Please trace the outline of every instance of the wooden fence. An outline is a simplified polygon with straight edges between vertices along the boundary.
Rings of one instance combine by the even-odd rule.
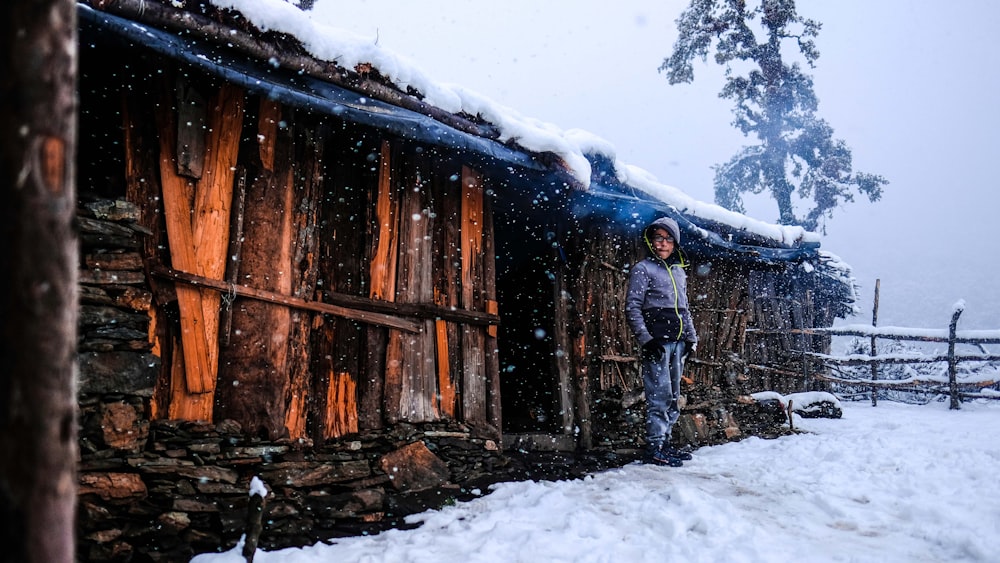
[[[998,384],[996,379],[961,383],[957,381],[957,367],[962,362],[1000,361],[1000,354],[990,353],[982,346],[989,344],[1000,344],[1000,331],[957,331],[957,325],[965,306],[961,302],[955,307],[946,336],[935,334],[942,331],[930,331],[923,329],[891,327],[880,330],[876,327],[877,323],[879,285],[877,280],[876,285],[872,327],[851,327],[816,329],[797,329],[790,332],[800,334],[822,334],[841,336],[870,337],[869,355],[832,356],[824,354],[806,353],[802,355],[820,361],[826,369],[820,370],[814,375],[818,379],[838,383],[856,385],[864,384],[870,388],[873,407],[877,404],[877,389],[882,388],[918,387],[940,384],[940,381],[914,379],[900,380],[879,379],[879,366],[896,364],[919,364],[948,362],[948,391],[951,409],[960,409],[960,395],[968,395],[971,388],[980,389]],[[947,353],[934,355],[910,354],[878,354],[877,339],[920,342],[947,343]],[[839,366],[870,365],[872,378],[868,381],[827,375],[821,372],[840,371]],[[981,354],[960,354],[956,352],[956,344],[978,345]]]

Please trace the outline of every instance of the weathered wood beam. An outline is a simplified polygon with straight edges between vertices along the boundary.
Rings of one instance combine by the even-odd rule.
[[[906,335],[882,332],[865,331],[833,327],[829,328],[793,329],[786,331],[792,334],[799,334],[829,336],[852,336],[865,337],[872,336],[885,339],[945,343],[949,342],[949,338],[945,336],[928,336]],[[954,342],[962,344],[1000,344],[1000,338],[978,337],[968,337],[956,336]],[[780,331],[769,331],[758,329],[748,329],[748,332],[768,333]]]
[[[307,300],[270,291],[257,289],[241,285],[228,283],[165,267],[156,267],[151,271],[155,275],[197,287],[211,289],[218,292],[234,294],[238,296],[290,307],[313,311],[350,319],[369,324],[394,328],[408,332],[421,332],[423,323],[408,320],[380,313],[351,309],[334,305]]]
[[[942,392],[946,392],[949,388],[949,383],[946,381],[939,381],[928,379],[889,380],[851,379],[821,374],[816,374],[815,377],[821,380],[844,384],[862,386],[866,388],[874,387],[891,389],[896,388],[923,386],[928,386],[939,388]],[[965,389],[980,389],[996,385],[997,380],[986,380],[971,382],[967,381],[957,383],[958,387]]]
[[[160,135],[160,178],[163,194],[163,204],[172,263],[175,267],[194,272],[198,271],[198,264],[195,252],[194,235],[191,223],[191,204],[188,195],[193,189],[188,179],[178,174],[176,168],[176,120],[170,103],[162,103],[157,113]],[[176,288],[181,321],[181,343],[185,359],[187,391],[195,394],[211,392],[216,386],[209,348],[210,344],[206,339],[206,323],[200,290],[189,285]]]

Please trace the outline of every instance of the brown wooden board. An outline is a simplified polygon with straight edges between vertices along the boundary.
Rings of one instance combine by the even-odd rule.
[[[370,295],[372,299],[394,302],[396,297],[397,264],[398,258],[399,204],[393,175],[398,152],[391,147],[388,141],[383,141],[379,156],[379,175],[375,201],[375,211],[372,238],[374,250],[370,264]],[[382,356],[370,365],[381,365],[384,370],[380,373],[368,372],[373,377],[382,377],[383,389],[381,408],[385,422],[394,423],[400,421],[400,409],[402,378],[402,348],[401,335],[396,331],[390,330],[386,336],[371,334],[369,354]]]
[[[470,167],[463,166],[461,177],[461,268],[460,275],[462,308],[473,310],[484,310],[484,305],[482,293],[483,267],[482,261],[483,247],[483,188],[481,175]],[[461,328],[462,334],[462,412],[465,421],[475,426],[483,427],[488,424],[487,411],[488,384],[486,370],[485,343],[485,331],[479,327],[464,324]]]
[[[196,273],[198,269],[191,223],[191,204],[190,195],[193,190],[189,180],[176,172],[176,118],[170,103],[162,103],[157,112],[157,122],[160,133],[160,178],[171,260],[175,267]],[[178,287],[176,291],[181,321],[181,345],[186,367],[184,390],[189,393],[203,393],[210,392],[216,387],[209,349],[210,344],[207,340],[206,325],[200,290],[192,287]],[[181,414],[184,418],[200,419],[211,419],[211,412]],[[170,100],[170,95],[164,91],[161,100]]]
[[[276,438],[287,435],[286,425],[290,336],[292,332],[292,313],[288,307],[256,300],[237,299],[233,306],[232,324],[233,330],[220,377],[228,383],[219,387],[219,417],[239,421],[248,433]],[[244,241],[238,279],[247,286],[287,296],[291,295],[294,281],[293,268],[295,209],[295,143],[293,128],[277,128],[275,135],[259,137],[257,142],[274,145],[275,162],[273,172],[265,169],[254,153],[246,163],[249,179],[244,216]],[[257,118],[274,113],[269,101],[261,100]]]
[[[397,301],[404,303],[427,303],[433,301],[433,243],[432,235],[435,223],[429,184],[424,180],[431,171],[431,162],[421,154],[413,154],[399,161],[400,184],[399,264],[397,284]],[[398,334],[402,352],[401,363],[400,417],[410,422],[429,422],[437,419],[437,373],[435,367],[436,349],[434,343],[436,332],[433,320],[427,320],[422,334]]]

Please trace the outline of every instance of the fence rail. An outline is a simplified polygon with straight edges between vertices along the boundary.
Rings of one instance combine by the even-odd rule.
[[[871,365],[872,377],[869,381],[816,374],[818,379],[844,384],[867,385],[871,388],[873,406],[877,404],[876,393],[878,388],[902,389],[922,385],[939,385],[943,382],[928,379],[878,380],[878,367],[882,365],[948,362],[948,391],[951,409],[960,409],[962,390],[980,389],[994,385],[998,381],[957,382],[957,368],[960,363],[974,361],[1000,361],[1000,354],[987,353],[984,344],[1000,344],[1000,331],[968,331],[962,334],[957,331],[958,320],[965,308],[961,303],[956,307],[947,330],[947,336],[930,334],[926,329],[903,328],[895,327],[879,330],[874,324],[877,319],[877,288],[876,284],[876,312],[873,316],[873,327],[860,328],[854,327],[836,328],[794,329],[788,332],[795,334],[871,337],[870,355],[835,356],[808,352],[803,355],[821,361],[826,367],[860,365]],[[948,353],[929,356],[914,354],[877,354],[876,339],[904,341],[944,343],[948,345]],[[959,354],[954,350],[957,344],[977,345],[982,353],[978,354]]]

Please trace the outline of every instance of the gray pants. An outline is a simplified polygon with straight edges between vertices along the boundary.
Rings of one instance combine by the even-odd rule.
[[[665,352],[660,361],[644,361],[642,367],[647,412],[646,417],[646,436],[647,446],[652,452],[669,444],[672,429],[679,417],[680,380],[683,368],[682,355],[685,349],[685,342],[669,342],[664,344]]]

